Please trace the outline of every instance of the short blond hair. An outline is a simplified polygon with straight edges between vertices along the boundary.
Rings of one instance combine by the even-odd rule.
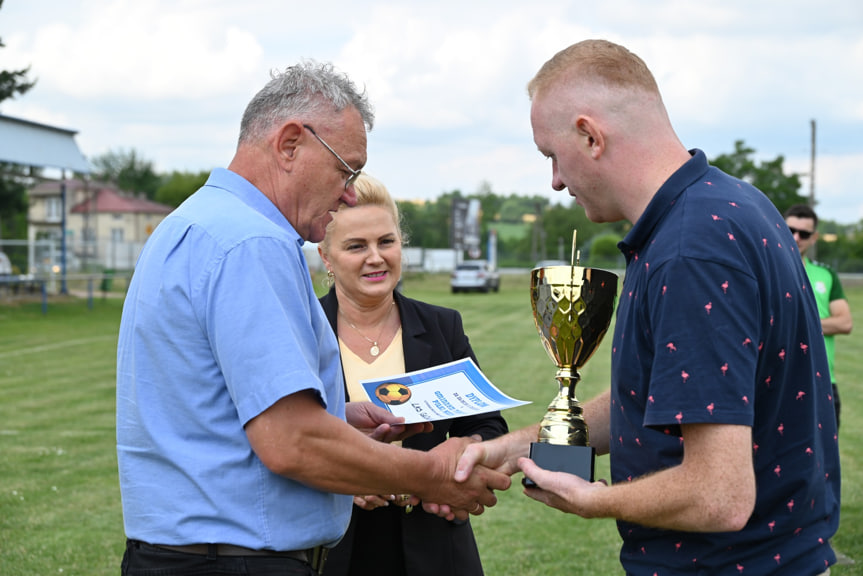
[[[367,206],[378,206],[387,210],[393,218],[402,244],[406,244],[406,239],[402,228],[401,215],[398,205],[382,182],[366,173],[362,172],[353,183],[357,198],[356,207]],[[326,254],[329,248],[330,233],[335,221],[331,221],[327,227],[326,234],[320,245]],[[339,211],[352,209],[343,203],[339,208]]]
[[[612,88],[635,89],[659,94],[659,90],[654,77],[642,59],[624,47],[606,40],[584,40],[561,50],[545,63],[527,85],[528,94],[532,101],[538,93],[560,82],[571,82],[577,78],[601,83]]]

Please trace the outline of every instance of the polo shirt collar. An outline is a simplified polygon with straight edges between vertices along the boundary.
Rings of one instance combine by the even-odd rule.
[[[283,229],[301,246],[305,243],[304,239],[298,234],[292,225],[271,201],[260,190],[239,174],[224,168],[216,168],[211,172],[206,185],[222,189],[234,195],[247,205]]]
[[[690,149],[691,158],[668,178],[651,200],[643,213],[623,240],[617,245],[624,255],[641,249],[649,240],[654,230],[688,187],[703,176],[710,167],[703,151],[699,149]]]

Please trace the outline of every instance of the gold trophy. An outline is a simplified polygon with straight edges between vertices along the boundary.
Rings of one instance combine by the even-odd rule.
[[[531,303],[536,326],[546,350],[558,368],[556,376],[559,386],[559,394],[551,403],[540,425],[538,441],[531,444],[530,457],[542,468],[575,474],[589,481],[594,480],[594,451],[589,442],[589,430],[583,416],[583,410],[575,394],[575,388],[580,379],[578,371],[594,353],[609,327],[617,294],[617,275],[605,270],[580,267],[574,232],[571,265],[552,266],[534,269],[531,273]],[[526,477],[522,480],[525,486],[536,486]]]

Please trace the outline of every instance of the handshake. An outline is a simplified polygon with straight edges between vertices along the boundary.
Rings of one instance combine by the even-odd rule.
[[[427,452],[408,450],[411,462],[398,465],[392,472],[397,475],[394,483],[407,493],[354,496],[354,503],[361,508],[368,510],[392,504],[411,508],[421,504],[426,512],[452,520],[465,520],[471,515],[478,515],[498,502],[494,490],[507,490],[511,484],[511,475],[519,470],[518,463],[519,456],[527,456],[531,432],[519,431],[492,441],[482,442],[480,437],[451,437]],[[434,428],[430,422],[404,425],[390,413],[364,402],[349,404],[348,421],[371,438],[386,443],[402,440],[419,433],[429,432]]]

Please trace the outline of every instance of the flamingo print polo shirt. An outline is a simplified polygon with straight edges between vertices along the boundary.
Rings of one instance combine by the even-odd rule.
[[[797,248],[780,213],[759,190],[710,166],[701,150],[693,150],[691,159],[666,181],[619,247],[627,259],[612,348],[612,394],[610,453],[613,483],[627,482],[680,463],[685,449],[680,425],[690,423],[741,425],[752,427],[752,456],[758,485],[755,510],[742,532],[698,533],[660,530],[623,522],[617,524],[624,542],[620,560],[629,575],[719,574],[817,574],[836,561],[828,542],[839,521],[839,456],[828,366],[817,310]]]

